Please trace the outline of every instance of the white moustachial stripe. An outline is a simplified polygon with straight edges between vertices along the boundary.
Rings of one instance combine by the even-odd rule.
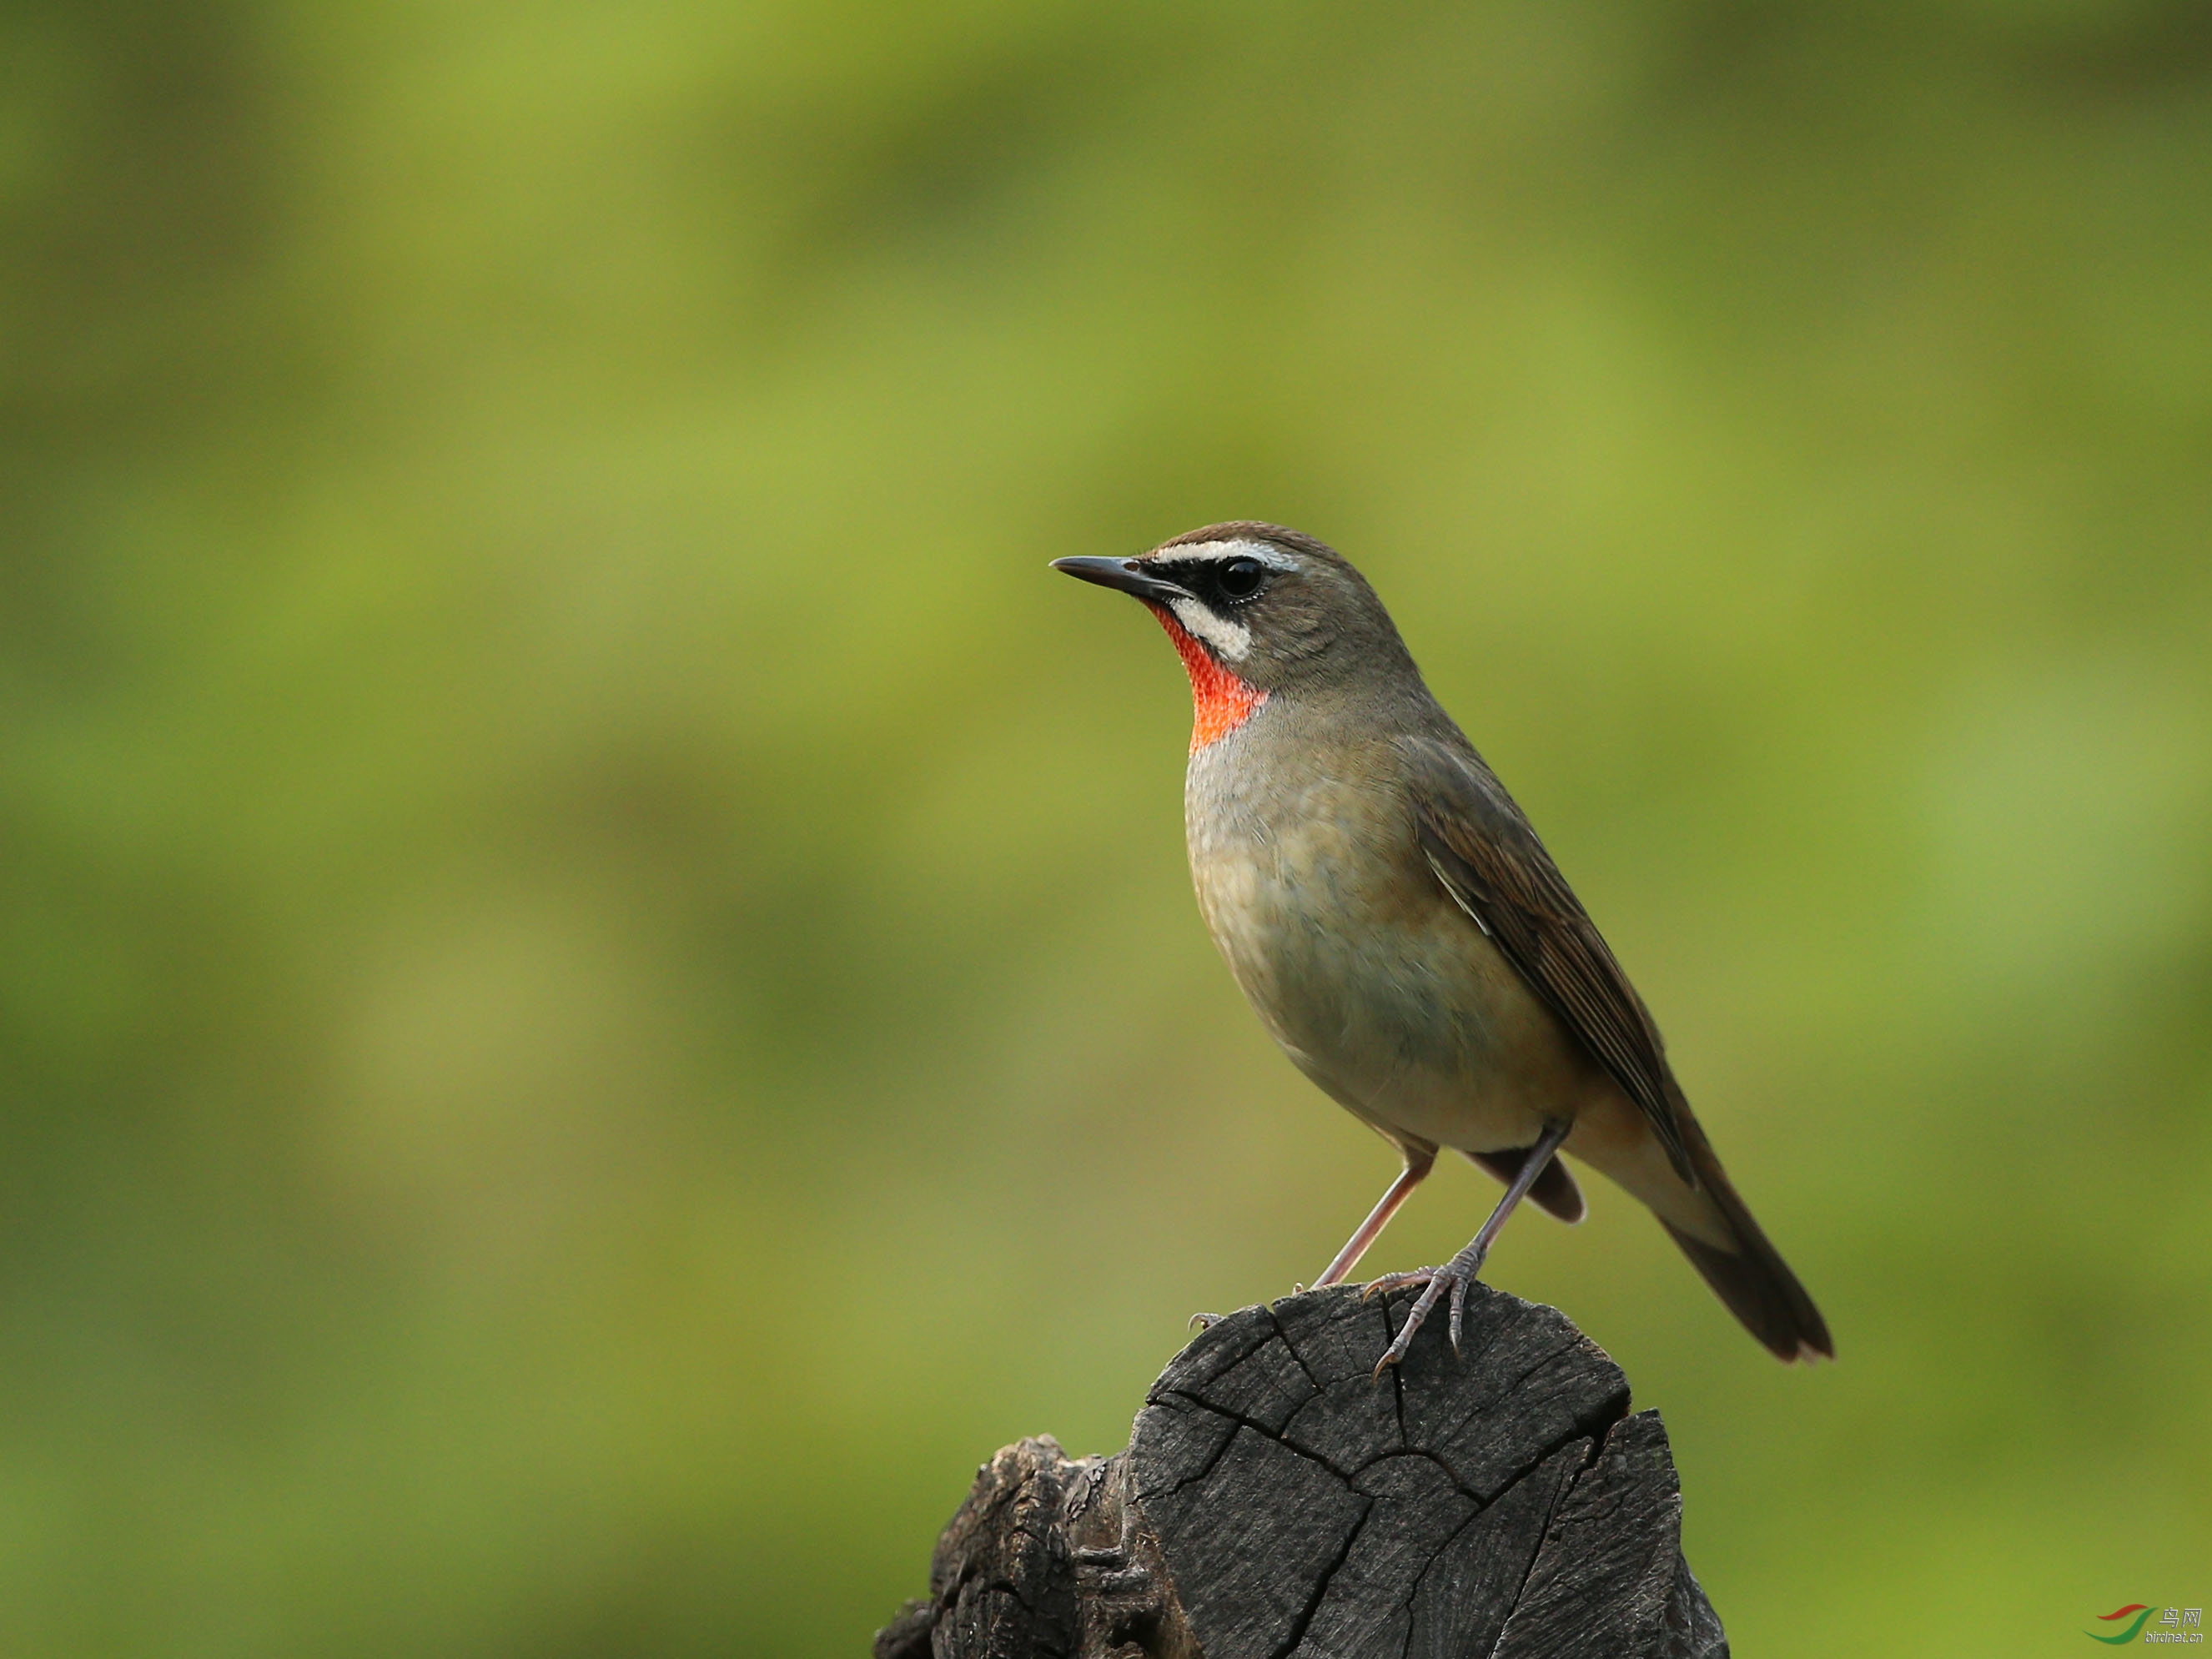
[[[1243,623],[1219,617],[1196,599],[1176,599],[1169,602],[1179,623],[1191,634],[1203,641],[1224,659],[1239,661],[1247,656],[1251,647],[1251,633]]]

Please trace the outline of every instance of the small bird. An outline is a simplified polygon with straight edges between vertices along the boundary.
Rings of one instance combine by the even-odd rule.
[[[1446,1146],[1462,1152],[1507,1184],[1504,1196],[1470,1243],[1444,1265],[1376,1279],[1366,1292],[1419,1285],[1422,1293],[1375,1370],[1399,1362],[1438,1298],[1449,1293],[1450,1339],[1458,1346],[1464,1297],[1504,1223],[1524,1196],[1563,1221],[1580,1220],[1585,1204],[1562,1151],[1608,1176],[1647,1206],[1720,1298],[1760,1343],[1785,1361],[1834,1354],[1824,1319],[1735,1193],[1675,1079],[1654,1020],[1522,811],[1428,689],[1381,600],[1351,563],[1317,539],[1277,525],[1237,520],[1193,530],[1134,558],[1061,557],[1054,568],[1141,599],[1165,628],[1190,678],[1194,713],[1185,795],[1188,848],[1196,893],[1209,932],[1263,1025],[1304,1075],[1400,1151],[1403,1170],[1316,1283],[1343,1281]]]

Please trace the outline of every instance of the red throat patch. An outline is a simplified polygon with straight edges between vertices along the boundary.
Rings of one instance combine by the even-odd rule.
[[[1194,702],[1194,723],[1189,751],[1194,755],[1237,728],[1267,700],[1267,691],[1252,686],[1220,665],[1191,634],[1163,606],[1147,605],[1159,619],[1180,655],[1190,680]]]

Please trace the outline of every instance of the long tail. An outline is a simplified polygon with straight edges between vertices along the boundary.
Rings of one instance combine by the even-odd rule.
[[[1726,1238],[1725,1245],[1685,1230],[1654,1205],[1662,1224],[1720,1299],[1759,1342],[1784,1361],[1835,1356],[1826,1324],[1806,1291],[1755,1221],[1726,1175],[1700,1127],[1685,1109],[1679,1119],[1698,1185],[1696,1194],[1680,1193],[1677,1200],[1701,1201],[1709,1226],[1698,1230]]]

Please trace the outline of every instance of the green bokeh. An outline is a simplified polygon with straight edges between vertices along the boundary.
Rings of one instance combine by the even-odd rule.
[[[907,1594],[977,1460],[1024,1431],[1109,1450],[1192,1309],[1249,1303],[1313,1275],[1393,1170],[1387,1151],[1295,1077],[1251,1021],[1201,933],[1181,862],[1181,675],[1142,613],[1044,570],[1231,516],[1279,519],[1335,541],[1375,577],[1440,692],[1528,805],[1664,1022],[1687,1085],[1743,1188],[1826,1308],[1843,1358],[1809,1373],[1767,1360],[1620,1194],[1577,1230],[1516,1223],[1492,1277],[1569,1310],[1666,1413],[1689,1492],[1689,1552],[1743,1654],[2063,1654],[2117,1604],[2212,1601],[2212,17],[2197,3],[2020,0],[1073,6],[6,0],[0,29],[0,1648],[11,1656],[851,1655]],[[1461,1169],[1432,1182],[1371,1261],[1410,1266],[1461,1243],[1493,1189]]]

